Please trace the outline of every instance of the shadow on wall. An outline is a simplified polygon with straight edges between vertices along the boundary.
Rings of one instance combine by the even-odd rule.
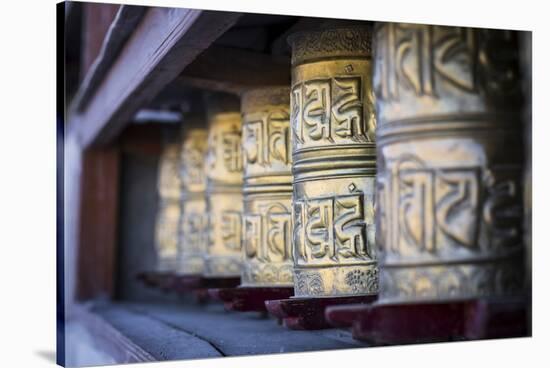
[[[54,351],[38,351],[34,353],[39,356],[50,363],[56,364],[56,352]]]

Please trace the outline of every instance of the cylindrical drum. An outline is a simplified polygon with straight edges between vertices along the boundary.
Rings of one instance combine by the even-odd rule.
[[[180,197],[181,193],[179,173],[178,167],[179,163],[179,152],[180,146],[176,143],[167,143],[164,146],[161,156],[159,166],[157,187],[159,195],[159,204],[155,232],[155,245],[157,252],[157,270],[163,272],[171,272],[176,271],[177,263],[178,235],[180,216]]]
[[[238,277],[241,273],[242,212],[243,206],[242,190],[243,176],[243,162],[241,142],[241,123],[240,104],[237,98],[233,99],[228,96],[213,95],[208,98],[209,117],[208,150],[206,164],[207,188],[207,208],[209,221],[208,242],[205,270],[205,277]]]
[[[517,37],[517,32],[438,26],[383,23],[376,28],[374,41],[376,45],[374,85],[377,101],[378,180],[377,185],[377,239],[380,249],[380,302],[403,302],[421,300],[445,300],[520,293],[523,285],[522,202],[522,175],[523,155]]]
[[[290,87],[272,87],[250,90],[244,94],[241,101],[243,123],[244,187],[243,257],[242,286],[293,286],[293,268],[291,250],[291,214],[292,184],[289,109]]]
[[[182,146],[180,164],[180,173],[182,188],[182,199],[181,206],[182,214],[181,219],[178,256],[178,273],[185,275],[201,275],[204,271],[204,258],[207,252],[208,240],[207,235],[208,223],[206,197],[206,186],[205,163],[207,150],[208,134],[205,121],[199,117],[192,116],[184,121],[182,132]]]
[[[375,247],[374,201],[376,165],[374,132],[375,128],[374,99],[371,87],[371,28],[367,26],[350,26],[346,28],[329,28],[324,30],[297,33],[290,36],[289,41],[292,47],[291,121],[293,160],[293,242],[296,297],[310,297],[364,295],[378,293],[378,274]]]

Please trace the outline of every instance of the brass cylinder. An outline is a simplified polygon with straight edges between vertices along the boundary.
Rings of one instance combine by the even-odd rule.
[[[209,243],[205,260],[205,277],[238,277],[241,273],[241,262],[242,217],[243,205],[242,189],[243,179],[243,163],[241,141],[241,118],[239,100],[226,97],[218,97],[214,95],[208,99],[209,117],[208,150],[206,164],[207,186],[207,208],[209,220]]]
[[[293,158],[293,236],[295,297],[313,297],[375,294],[378,289],[378,275],[375,244],[374,203],[376,166],[374,97],[371,87],[371,28],[367,26],[351,26],[292,34],[289,38],[292,49],[291,121]]]
[[[155,245],[157,253],[157,270],[163,272],[171,272],[176,271],[180,214],[180,200],[181,192],[178,166],[179,164],[179,145],[176,143],[169,143],[164,145],[161,155],[159,165],[157,188],[159,195],[159,206],[155,230]]]
[[[243,257],[242,286],[293,286],[293,269],[291,247],[291,213],[292,187],[289,106],[290,87],[272,87],[250,90],[243,95],[241,102],[243,123],[244,186],[243,190],[244,202]]]
[[[520,293],[523,287],[522,200],[521,196],[523,156],[521,124],[521,97],[518,72],[517,32],[452,27],[385,23],[377,25],[374,41],[376,45],[374,84],[377,101],[377,132],[378,166],[377,197],[377,239],[380,249],[380,302],[402,302],[422,300],[445,300]]]
[[[180,230],[180,247],[178,251],[178,273],[185,275],[202,275],[205,269],[204,261],[207,251],[208,241],[207,234],[208,224],[206,194],[206,186],[205,163],[208,144],[208,132],[205,121],[199,117],[192,116],[184,121],[182,132],[182,144],[180,164],[180,174],[182,187],[181,206],[182,212]]]

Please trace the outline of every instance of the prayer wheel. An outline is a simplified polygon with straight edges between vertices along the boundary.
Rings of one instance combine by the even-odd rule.
[[[214,95],[207,97],[208,119],[208,150],[205,169],[207,181],[206,192],[207,196],[208,228],[208,245],[205,260],[205,277],[239,277],[241,273],[241,248],[243,199],[242,195],[243,175],[243,165],[241,141],[241,124],[240,104],[238,98],[227,95]]]
[[[159,166],[157,187],[159,195],[159,206],[155,230],[155,245],[157,253],[157,271],[166,272],[171,272],[176,271],[177,265],[177,259],[179,228],[180,216],[181,212],[180,207],[181,193],[179,173],[178,167],[179,163],[179,147],[178,143],[171,142],[165,144],[162,151]]]
[[[376,164],[374,95],[371,86],[371,43],[372,29],[367,25],[346,25],[296,33],[288,38],[292,48],[291,91],[292,170],[293,178],[293,219],[294,283],[296,297],[333,297],[377,294],[378,289],[378,274],[375,239],[374,205]]]
[[[293,270],[291,240],[292,181],[291,164],[289,97],[290,87],[270,87],[247,91],[242,97],[241,106],[243,121],[244,188],[243,257],[242,286],[276,286],[293,287]]]
[[[377,26],[374,39],[376,45],[374,83],[377,102],[377,154],[378,160],[377,199],[377,240],[380,258],[380,302],[410,302],[426,300],[447,300],[521,294],[524,282],[524,247],[522,239],[522,179],[524,155],[522,139],[522,97],[520,85],[517,32],[441,26],[384,23]]]
[[[192,116],[184,121],[182,132],[182,144],[180,166],[180,173],[182,189],[182,201],[181,206],[182,212],[180,230],[180,243],[178,267],[178,273],[184,275],[202,275],[205,269],[204,260],[207,252],[208,240],[207,236],[208,224],[206,196],[206,186],[205,163],[208,144],[208,133],[204,119],[198,116]]]

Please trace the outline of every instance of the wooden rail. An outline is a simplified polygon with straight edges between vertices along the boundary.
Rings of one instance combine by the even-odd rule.
[[[123,42],[113,40],[113,37],[120,37],[121,32],[109,32],[104,42],[105,47],[98,57],[111,58],[112,62],[108,69],[100,59],[94,63],[103,67],[91,68],[90,72],[100,74],[84,78],[96,82],[83,84],[76,95],[85,97],[77,98],[69,110],[69,123],[68,134],[75,134],[82,147],[107,144],[120,132],[138,110],[151,100],[188,65],[239,19],[241,13],[205,11],[179,8],[165,8],[151,7],[146,10],[136,25],[137,11],[120,11],[111,27],[120,29],[126,27],[135,27]],[[90,93],[86,89],[94,89]]]

